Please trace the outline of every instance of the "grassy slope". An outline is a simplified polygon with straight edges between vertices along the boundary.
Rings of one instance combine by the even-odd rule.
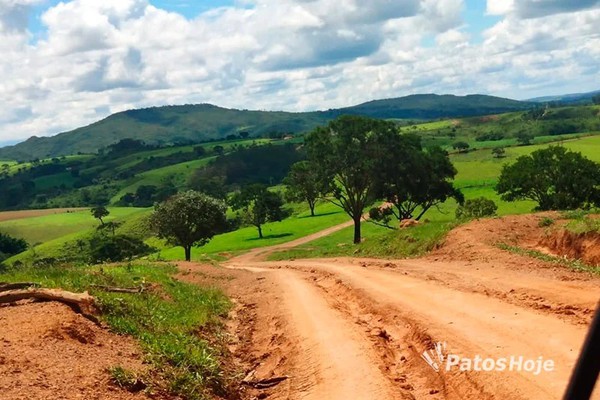
[[[98,225],[98,220],[94,218],[88,210],[77,212],[58,214],[0,222],[0,231],[5,232],[13,236],[22,238],[26,240],[31,244],[46,242],[71,234],[92,229]],[[109,208],[110,214],[106,221],[122,219],[143,211],[143,209],[129,208]]]
[[[175,267],[163,265],[130,264],[116,266],[24,268],[0,273],[0,281],[11,282],[36,282],[45,287],[58,288],[79,292],[88,291],[99,300],[102,319],[117,333],[130,335],[139,340],[151,368],[148,376],[140,377],[144,382],[162,390],[193,400],[211,398],[228,390],[229,382],[219,363],[220,349],[213,343],[209,344],[199,337],[198,332],[202,329],[212,332],[221,332],[219,318],[225,316],[230,308],[230,302],[221,291],[180,282],[172,278],[177,271]],[[127,287],[136,287],[143,283],[155,287],[140,294],[112,293],[102,292],[96,285]],[[113,379],[117,377],[113,370]],[[128,384],[120,380],[120,384]]]
[[[202,159],[185,162],[156,169],[144,172],[127,181],[125,185],[111,200],[111,204],[114,204],[120,200],[122,196],[128,193],[134,193],[140,186],[149,185],[159,186],[169,178],[178,187],[183,187],[192,171],[208,164],[215,157],[207,157]]]
[[[0,223],[0,229],[12,235],[25,238],[29,243],[36,246],[5,261],[8,265],[16,261],[27,261],[36,258],[60,258],[63,254],[65,244],[84,238],[96,231],[99,222],[94,219],[88,211],[83,211],[75,213],[62,214],[8,221]],[[149,209],[109,207],[111,214],[105,221],[119,221],[125,223],[116,233],[131,233],[132,226],[136,228],[136,223],[140,218],[149,213]]]
[[[197,248],[192,252],[193,260],[203,260],[207,258],[216,259],[229,255],[224,253],[234,253],[258,247],[263,247],[287,242],[319,231],[343,222],[348,221],[349,217],[338,208],[328,203],[317,205],[315,218],[310,216],[305,205],[297,205],[297,213],[285,221],[268,223],[263,226],[264,239],[259,239],[256,227],[247,227],[239,230],[214,237],[208,244],[201,248]],[[170,248],[166,246],[160,253],[160,257],[169,260],[177,260],[183,258],[183,251],[181,247]],[[157,241],[152,244],[161,245]]]

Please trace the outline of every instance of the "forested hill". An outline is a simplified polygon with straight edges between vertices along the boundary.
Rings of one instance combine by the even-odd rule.
[[[272,133],[289,133],[294,134],[308,131],[343,114],[363,115],[378,118],[417,119],[431,119],[494,114],[531,108],[531,103],[483,95],[460,96],[425,94],[373,101],[351,107],[321,111],[297,113],[270,111],[256,111],[227,109],[208,104],[158,107],[120,112],[88,126],[51,137],[33,137],[22,143],[0,149],[0,159],[17,160],[27,160],[81,153],[91,153],[125,138],[142,140],[149,144],[160,144],[164,145],[221,139],[247,131],[250,136],[267,136]]]

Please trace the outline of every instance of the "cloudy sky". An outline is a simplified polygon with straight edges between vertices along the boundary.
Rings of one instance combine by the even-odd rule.
[[[520,99],[543,95],[600,90],[600,0],[374,0],[63,0],[0,0],[0,144],[73,129],[126,109],[169,104],[208,103],[237,108],[296,111],[333,108],[381,98],[396,97],[415,93],[490,94]]]

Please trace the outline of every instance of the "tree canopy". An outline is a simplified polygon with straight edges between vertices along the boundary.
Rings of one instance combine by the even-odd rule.
[[[377,197],[385,200],[395,207],[389,210],[400,220],[414,218],[418,220],[432,207],[444,202],[451,197],[462,203],[463,199],[462,193],[453,187],[452,180],[457,172],[450,160],[447,152],[439,147],[434,147],[427,149],[422,148],[420,137],[412,134],[399,135],[395,134],[376,137],[381,149],[381,155],[377,157],[376,168],[373,175]]]
[[[315,205],[323,190],[323,185],[318,173],[313,165],[307,161],[301,161],[292,166],[289,174],[284,180],[284,182],[287,186],[286,197],[288,201],[305,201],[308,205],[310,210],[311,216],[315,216]]]
[[[342,116],[323,127],[318,127],[307,136],[306,143],[309,160],[319,174],[325,188],[325,192],[330,194],[329,200],[344,210],[354,220],[354,243],[359,243],[361,239],[361,219],[366,207],[374,201],[374,182],[376,159],[382,155],[383,150],[375,140],[377,135],[399,135],[396,126],[391,122],[356,116]]]
[[[234,195],[231,201],[233,209],[239,211],[239,215],[242,223],[252,225],[256,227],[259,234],[259,238],[263,239],[262,225],[268,222],[275,222],[280,221],[289,215],[283,207],[284,202],[280,194],[269,191],[266,185],[255,184],[246,186],[239,192]]]
[[[528,199],[538,202],[537,210],[572,209],[600,205],[600,165],[584,157],[580,153],[569,151],[559,146],[552,146],[545,149],[538,150],[529,155],[520,157],[512,164],[503,167],[496,189],[505,201]]]
[[[216,234],[225,230],[227,225],[226,216],[227,205],[222,201],[215,199],[199,192],[188,191],[176,195],[164,202],[155,206],[155,210],[150,219],[151,226],[156,230],[159,237],[167,239],[173,244],[183,246],[185,253],[186,261],[191,261],[191,249],[194,245],[201,246],[205,244]]]

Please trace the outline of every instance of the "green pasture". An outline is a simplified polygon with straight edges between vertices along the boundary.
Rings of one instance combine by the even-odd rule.
[[[332,226],[348,221],[349,217],[340,209],[329,203],[321,203],[316,208],[316,217],[311,217],[307,206],[299,205],[296,208],[299,212],[284,221],[268,223],[263,226],[264,239],[259,239],[257,229],[253,227],[245,227],[236,231],[216,236],[206,245],[200,248],[195,248],[192,252],[193,260],[201,260],[222,256],[226,257],[230,255],[225,253],[235,254],[247,250],[284,243],[315,233]],[[168,260],[178,260],[183,259],[184,253],[181,247],[170,248],[157,241],[150,243],[155,246],[164,246],[158,257]]]
[[[140,186],[149,185],[159,186],[169,179],[171,179],[175,185],[180,187],[186,184],[187,179],[194,170],[206,165],[216,157],[213,156],[168,166],[144,172],[131,179],[128,185],[123,187],[111,200],[112,205],[117,202],[127,193],[134,193]]]
[[[100,222],[91,215],[89,210],[81,211],[12,220],[0,222],[0,231],[10,234],[12,236],[22,238],[32,245],[44,243],[37,247],[42,248],[50,243],[56,241],[63,242],[67,240],[67,236],[76,235],[96,228]],[[110,214],[106,221],[127,219],[138,213],[142,212],[146,209],[117,207],[109,208]]]

